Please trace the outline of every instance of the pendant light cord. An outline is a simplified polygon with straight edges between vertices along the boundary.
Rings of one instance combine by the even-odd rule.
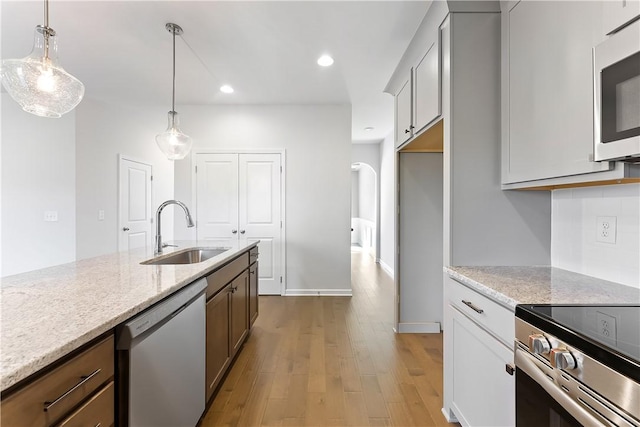
[[[175,112],[175,83],[176,79],[175,74],[176,76],[175,67],[175,45],[176,31],[175,27],[172,31],[173,39],[173,81],[172,102],[172,112]]]
[[[50,34],[49,21],[49,4],[48,0],[44,0],[44,23],[43,34],[45,42],[44,51],[44,60],[48,59],[49,55],[49,38]]]

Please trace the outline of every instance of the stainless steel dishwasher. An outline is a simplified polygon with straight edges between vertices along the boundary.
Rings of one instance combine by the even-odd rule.
[[[207,284],[206,279],[200,279],[150,308],[117,328],[118,371],[119,381],[117,405],[119,425],[133,427],[194,427],[205,410],[205,291]]]

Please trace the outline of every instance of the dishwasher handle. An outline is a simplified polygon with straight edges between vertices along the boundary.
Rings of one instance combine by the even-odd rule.
[[[172,295],[156,304],[149,309],[118,327],[116,332],[117,338],[116,350],[129,350],[136,340],[158,328],[175,316],[204,293],[207,287],[206,278],[202,278],[178,291]]]

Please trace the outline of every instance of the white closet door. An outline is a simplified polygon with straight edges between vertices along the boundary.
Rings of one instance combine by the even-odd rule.
[[[221,247],[227,247],[238,241],[238,154],[197,154],[197,209],[197,240],[206,240]]]
[[[239,154],[239,218],[240,240],[248,243],[259,241],[259,294],[281,294],[281,226],[281,154]]]
[[[119,161],[119,192],[118,245],[120,251],[128,251],[133,249],[150,247],[153,241],[151,195],[151,185],[152,165],[146,164],[121,157]]]

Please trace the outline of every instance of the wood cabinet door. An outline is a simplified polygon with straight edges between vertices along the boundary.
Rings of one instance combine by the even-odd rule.
[[[231,357],[236,354],[241,346],[248,331],[248,296],[249,274],[246,270],[231,283],[231,323],[230,327],[231,335]]]
[[[253,326],[253,322],[254,323],[258,316],[258,262],[256,262],[250,266],[249,271],[249,327]]]
[[[231,283],[225,287],[214,297],[209,300],[206,305],[206,398],[208,402],[211,397],[231,360],[229,327],[229,323],[231,308]]]
[[[446,307],[452,314],[448,332],[452,335],[452,342],[453,386],[452,407],[461,425],[494,426],[515,426],[515,377],[506,372],[505,367],[506,363],[513,363],[513,351],[505,346],[471,321],[467,317],[451,306]]]

